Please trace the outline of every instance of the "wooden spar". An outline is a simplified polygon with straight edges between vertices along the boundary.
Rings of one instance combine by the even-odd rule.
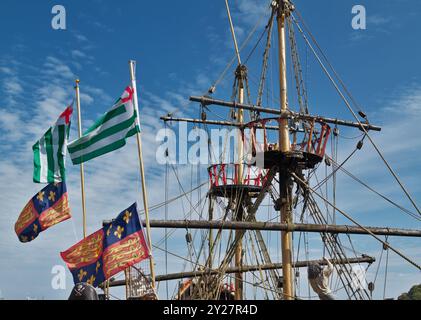
[[[83,238],[86,238],[87,233],[86,218],[86,204],[85,191],[84,170],[84,165],[82,162],[80,165],[81,191],[82,208],[83,222]],[[80,99],[80,86],[79,88],[80,80],[78,79],[77,78],[75,87],[76,95],[76,101],[78,117],[78,134],[79,138],[81,138],[83,133],[82,130],[81,108]]]
[[[170,121],[179,122],[184,122],[200,124],[218,125],[223,126],[239,127],[240,128],[245,126],[243,125],[242,125],[237,122],[222,121],[206,120],[197,119],[183,118],[176,118],[165,116],[167,117],[160,117],[160,119],[166,122],[172,122]],[[273,127],[277,129],[278,131],[278,127]]]
[[[155,281],[154,260],[152,252],[152,247],[151,230],[149,220],[149,210],[145,179],[144,167],[143,160],[142,149],[141,136],[139,132],[136,134],[137,140],[138,154],[140,169],[142,192],[145,216],[145,222],[147,238],[150,254],[149,258],[152,283],[152,287],[155,291]],[[134,105],[137,115],[137,124],[140,129],[139,110],[138,105],[137,88],[135,72],[135,66],[136,62],[130,59],[129,63],[131,80],[133,91],[133,101]]]
[[[225,0],[226,7],[228,18],[230,25],[231,34],[233,39],[235,50],[236,55],[239,67],[242,64],[239,50],[235,34],[234,26],[232,21],[228,0]]]
[[[288,0],[278,0],[277,27],[278,25],[278,51],[280,103],[280,112],[287,112],[288,108],[287,86],[286,37],[286,19],[289,14],[289,4]],[[288,229],[281,231],[281,247],[283,283],[283,292],[284,300],[290,300],[294,298],[292,259],[292,235]],[[289,224],[293,222],[292,209],[292,200],[290,180],[286,168],[280,168],[279,175],[279,193],[281,202],[280,211],[281,215],[280,219],[281,223]],[[282,153],[288,153],[291,147],[289,133],[288,119],[284,118],[279,123],[279,148]]]
[[[331,118],[320,116],[314,116],[295,112],[290,110],[284,111],[277,110],[272,108],[265,108],[252,105],[244,104],[240,104],[235,102],[231,102],[205,97],[191,96],[189,101],[198,102],[204,105],[217,105],[219,106],[237,109],[241,109],[260,112],[261,113],[276,115],[281,117],[290,118],[294,118],[304,120],[319,122],[338,125],[343,126],[359,128],[362,126],[367,130],[378,131],[382,131],[381,127],[362,123],[361,125],[359,123],[350,121]]]
[[[189,118],[175,118],[167,116],[163,116],[165,117],[160,117],[160,119],[166,122],[172,122],[170,121],[179,122],[183,122],[199,124],[217,125],[222,126],[228,126],[240,128],[245,128],[248,126],[245,124],[240,124],[237,122],[222,121],[212,120],[193,119]],[[276,126],[265,126],[266,131],[267,130],[271,130],[278,131],[280,127]],[[299,129],[291,128],[290,127],[290,132],[304,132],[304,130],[300,128]],[[255,128],[258,129],[263,129],[263,125],[256,125]]]
[[[156,276],[156,282],[165,281],[176,280],[180,279],[196,277],[204,275],[215,275],[220,273],[220,271],[212,269],[208,270],[199,271],[183,272]],[[282,269],[282,264],[278,263],[273,264],[251,265],[249,266],[245,265],[241,268],[228,268],[225,272],[225,274],[241,273],[252,272],[262,270],[271,270]],[[366,263],[371,264],[375,262],[375,258],[367,256],[364,256],[359,258],[350,258],[346,260],[338,261],[340,260],[331,260],[332,263],[337,265],[350,264],[355,264]],[[293,268],[303,268],[307,267],[310,263],[314,263],[316,262],[323,266],[327,264],[327,262],[323,260],[313,260],[311,261],[299,261],[293,264]],[[119,280],[117,281],[111,281],[109,285],[110,287],[125,286],[125,280]]]
[[[281,115],[281,112],[279,110],[267,108],[251,105],[246,104],[242,104],[235,102],[220,100],[204,96],[198,97],[200,96],[190,96],[189,100],[193,102],[198,102],[205,106],[210,105],[216,105],[231,108],[238,109],[242,109],[252,111],[257,111],[257,112],[270,114],[277,115]]]
[[[367,235],[371,232],[376,235],[383,236],[414,237],[421,238],[421,230],[401,229],[397,228],[379,227],[365,227],[363,228],[354,226],[342,225],[329,225],[307,224],[289,224],[273,222],[249,222],[227,221],[183,220],[150,220],[150,228],[198,229],[231,230],[248,230],[275,231],[303,232],[316,233],[346,234],[361,235]]]

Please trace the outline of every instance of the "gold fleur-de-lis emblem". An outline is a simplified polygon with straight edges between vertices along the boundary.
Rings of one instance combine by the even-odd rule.
[[[129,223],[130,219],[130,218],[132,215],[132,213],[127,210],[126,211],[124,215],[123,219],[126,223],[127,224]]]
[[[44,191],[40,191],[37,196],[37,199],[41,202],[43,202],[44,198],[45,191],[44,193]]]
[[[33,230],[36,234],[38,230],[38,225],[34,224],[33,226]]]
[[[110,225],[108,229],[106,234],[108,235],[106,236],[109,236],[111,232],[112,228],[112,225]]]
[[[55,201],[55,196],[56,196],[55,192],[51,191],[50,191],[48,199],[51,201]]]
[[[95,276],[93,275],[91,275],[91,276],[87,281],[88,284],[93,285],[95,280],[96,280]]]
[[[124,231],[124,227],[118,226],[116,232],[115,230],[114,235],[120,239],[121,239],[122,234]]]
[[[99,261],[98,261],[96,265],[96,273],[98,273],[98,269],[99,269],[101,265]]]
[[[82,281],[85,276],[87,275],[87,272],[82,269],[79,271],[78,277],[79,281]]]

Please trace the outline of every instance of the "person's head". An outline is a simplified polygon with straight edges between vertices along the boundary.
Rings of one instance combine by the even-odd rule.
[[[77,283],[74,287],[69,297],[69,300],[98,300],[98,295],[94,287],[86,283]]]
[[[320,265],[319,263],[315,262],[310,262],[308,266],[308,279],[315,279],[319,276],[323,269]]]

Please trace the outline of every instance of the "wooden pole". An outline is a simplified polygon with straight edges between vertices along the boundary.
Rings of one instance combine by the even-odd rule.
[[[239,67],[242,64],[239,50],[235,34],[234,26],[232,21],[228,0],[225,0],[226,8],[229,21],[230,25],[230,28],[234,44],[235,51]]]
[[[225,3],[232,37],[234,44],[235,51],[238,63],[236,74],[236,76],[238,87],[238,102],[243,105],[244,101],[244,80],[243,76],[241,59],[231,15],[228,0],[225,0]],[[243,135],[243,129],[240,128],[238,138],[238,167],[236,179],[240,185],[243,183],[243,158],[244,154]],[[235,300],[243,300],[243,287],[242,274],[238,273],[235,278]],[[235,249],[235,256],[234,261],[237,268],[241,268],[243,259],[242,255],[243,247],[242,239],[240,239]],[[243,217],[243,208],[242,199],[236,202],[236,221],[242,221]],[[238,123],[241,127],[244,121],[243,116],[243,109],[239,109],[237,117]],[[236,232],[236,238],[238,238],[238,232]]]
[[[200,119],[182,118],[164,117],[160,117],[160,119],[166,122],[179,122],[196,123],[221,126],[227,126],[236,127],[242,129],[242,130],[247,129],[247,124],[243,123],[244,124],[240,124],[237,122],[222,121],[212,120],[204,120]],[[265,129],[268,130],[279,131],[279,126],[265,126]],[[294,128],[290,128],[291,133],[292,132],[303,132],[305,131],[301,128],[296,129]],[[255,127],[257,129],[263,129],[262,125],[257,124]]]
[[[156,282],[165,281],[169,281],[179,279],[198,277],[205,275],[213,275],[220,274],[221,270],[210,269],[204,270],[190,271],[170,274],[160,275],[156,277]],[[244,265],[241,269],[237,268],[229,268],[223,273],[227,274],[252,272],[270,270],[282,269],[282,264],[278,263],[272,263],[274,264],[252,265]],[[376,260],[375,258],[367,256],[362,257],[345,259],[343,260],[336,260],[338,259],[331,260],[331,263],[338,265],[357,264],[366,263],[373,264]],[[293,264],[294,268],[306,268],[311,263],[317,263],[323,266],[328,263],[324,260],[314,260],[310,261],[298,261]],[[126,285],[124,280],[118,280],[110,283],[110,287],[114,287]]]
[[[296,119],[310,121],[314,120],[319,123],[325,123],[357,128],[362,129],[376,131],[380,131],[383,129],[381,127],[369,124],[360,123],[321,116],[312,116],[307,114],[299,113],[290,110],[282,111],[278,109],[269,108],[265,108],[253,105],[247,104],[240,104],[236,102],[220,100],[202,96],[192,96],[188,99],[193,102],[198,102],[206,106],[211,105],[215,105],[223,107],[248,110],[263,113],[269,114],[276,115],[280,117],[284,117],[290,119]]]
[[[125,278],[125,284],[126,300],[128,300],[130,296],[131,287],[130,289],[130,268],[128,268],[124,270]]]
[[[84,171],[84,165],[82,162],[80,165],[81,191],[82,206],[83,222],[83,236],[85,239],[87,234],[86,219],[86,203],[85,192]],[[76,101],[78,117],[78,132],[79,138],[81,138],[83,133],[82,130],[81,110],[80,97],[80,81],[81,80],[77,79],[75,88],[76,94]]]
[[[237,180],[239,185],[243,184],[243,173],[244,169],[243,162],[244,153],[243,134],[243,130],[240,128],[238,136],[238,173]],[[235,300],[243,300],[243,277],[242,273],[237,273],[235,279]],[[243,261],[243,242],[241,237],[237,244],[235,252],[235,268],[241,268]],[[240,196],[236,204],[236,214],[237,212],[236,221],[243,221],[243,197]],[[244,89],[243,78],[239,69],[240,74],[238,76],[239,89],[238,98],[239,103],[244,103]],[[244,121],[243,116],[243,110],[239,108],[238,113],[238,124],[242,125]],[[239,238],[241,232],[237,231],[235,238]]]
[[[150,223],[151,228],[197,229],[231,230],[254,230],[278,232],[281,231],[298,232],[319,233],[341,234],[354,235],[368,235],[373,234],[381,236],[390,236],[421,238],[421,230],[402,229],[386,227],[365,227],[345,225],[331,225],[309,224],[290,224],[275,222],[253,222],[223,221],[217,220],[211,221],[199,220],[151,220]]]
[[[213,230],[211,229],[209,230],[208,239],[208,248],[209,252],[208,263],[208,268],[212,269],[213,265],[213,259],[214,241]],[[209,221],[213,221],[214,202],[214,198],[210,193],[209,195],[209,202],[208,215]]]
[[[289,1],[283,0],[279,0],[278,3],[279,8],[277,17],[278,33],[279,59],[280,88],[281,112],[286,112],[288,108],[287,99],[287,84],[286,61],[286,31],[285,22],[288,10],[286,7]],[[294,298],[292,267],[292,256],[291,233],[284,230],[281,234],[281,242],[283,273],[283,290],[284,300],[290,300]],[[288,181],[290,180],[287,172],[287,168],[280,167],[279,178],[281,209],[281,223],[292,223],[292,209],[291,188]],[[281,152],[286,153],[290,151],[290,142],[288,120],[282,118],[279,122],[279,146]]]
[[[147,239],[150,252],[150,268],[152,281],[152,287],[155,291],[155,281],[154,260],[152,252],[152,246],[151,231],[149,219],[149,212],[147,192],[146,188],[144,166],[143,161],[141,135],[138,132],[136,136],[137,138],[138,154],[140,169],[141,180],[143,201],[144,207],[146,227]],[[135,72],[135,68],[136,62],[132,60],[129,61],[130,70],[131,82],[134,93],[133,96],[133,101],[136,113],[137,113],[137,124],[140,128],[139,112],[138,103],[137,88]]]

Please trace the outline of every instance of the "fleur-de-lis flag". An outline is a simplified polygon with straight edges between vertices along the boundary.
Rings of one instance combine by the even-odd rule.
[[[61,222],[71,218],[66,185],[63,181],[59,183],[52,183],[48,185],[34,196],[27,204],[22,211],[15,225],[15,231],[20,241],[24,243],[32,241],[43,231]]]
[[[75,284],[82,282],[86,282],[95,287],[99,286],[103,282],[119,272],[150,257],[150,252],[146,243],[143,231],[142,225],[139,220],[136,202],[131,206],[120,213],[116,219],[111,222],[104,225],[103,228],[92,234],[62,253],[61,256],[66,263],[72,274]]]

